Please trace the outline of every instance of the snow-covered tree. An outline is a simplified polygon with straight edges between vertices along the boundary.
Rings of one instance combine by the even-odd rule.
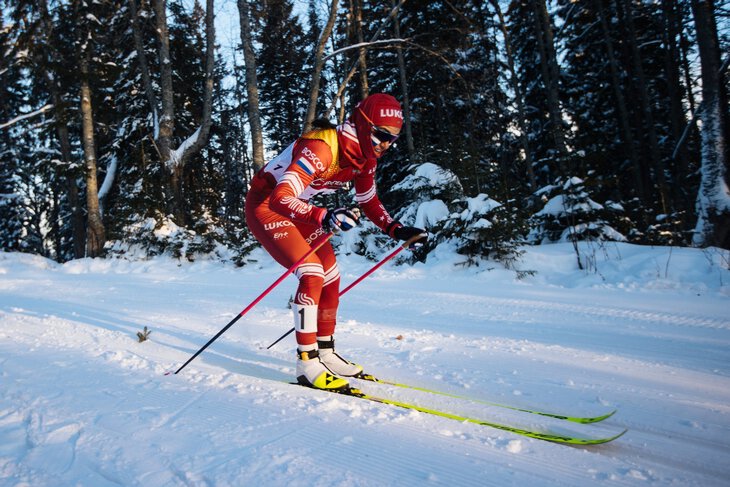
[[[425,163],[412,167],[409,175],[390,189],[396,193],[401,193],[411,202],[398,211],[397,218],[405,224],[423,228],[431,233],[431,242],[425,251],[429,251],[441,244],[450,246],[458,253],[465,256],[467,265],[478,265],[487,258],[499,262],[511,269],[520,252],[516,249],[526,230],[513,218],[514,209],[507,207],[483,194],[472,197],[466,196],[462,184],[454,173],[433,163]]]
[[[490,198],[485,194],[479,194],[474,197],[464,197],[452,202],[451,206],[455,211],[441,220],[436,236],[437,243],[445,242],[454,246],[457,253],[466,256],[466,265],[478,265],[486,259],[499,262],[509,269],[515,269],[515,264],[522,252],[518,247],[525,230],[522,225],[512,219],[512,211],[500,203]]]
[[[622,241],[626,238],[614,229],[608,222],[610,215],[616,212],[620,213],[624,210],[619,204],[609,203],[605,206],[596,202],[590,197],[586,187],[584,181],[577,177],[573,177],[561,183],[544,187],[537,192],[536,196],[542,199],[545,203],[543,208],[532,217],[531,229],[529,240],[534,243],[565,242],[575,242],[585,240],[609,240]]]
[[[730,187],[727,174],[729,149],[728,144],[728,95],[725,91],[722,76],[717,30],[712,1],[692,1],[701,57],[703,86],[702,119],[702,178],[697,199],[697,210],[698,219],[695,231],[694,244],[699,245],[713,245],[730,249]]]

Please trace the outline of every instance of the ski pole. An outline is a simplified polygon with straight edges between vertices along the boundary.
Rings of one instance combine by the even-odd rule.
[[[309,251],[294,264],[284,272],[281,276],[234,318],[181,366],[173,374],[177,374],[216,340],[236,322],[258,303],[272,290],[286,278],[289,274],[293,272],[310,256],[314,253],[332,237],[334,233],[330,232],[325,235],[311,247]],[[170,375],[169,371],[164,375]]]
[[[411,244],[421,238],[421,235],[416,235],[399,246],[394,251],[379,262],[369,270],[340,292],[339,296],[342,297],[347,292],[373,273],[383,265],[394,257],[404,249],[410,247]],[[266,348],[267,350],[271,348],[293,332],[296,328],[292,328]]]

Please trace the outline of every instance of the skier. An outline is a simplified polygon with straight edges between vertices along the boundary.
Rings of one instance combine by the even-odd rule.
[[[357,208],[321,208],[308,202],[313,196],[344,188],[353,180],[356,193],[355,199],[367,217],[393,239],[408,240],[415,237],[414,246],[423,245],[429,236],[424,229],[405,226],[392,218],[382,205],[376,193],[375,177],[377,161],[399,136],[403,121],[401,106],[395,98],[386,94],[373,94],[361,101],[345,123],[336,127],[325,121],[316,124],[315,129],[303,135],[261,169],[252,180],[245,204],[246,221],[251,232],[278,263],[289,268],[311,249],[311,245],[328,232],[348,231],[357,225],[360,214]],[[296,373],[298,382],[311,387],[333,390],[346,389],[350,385],[344,377],[354,377],[362,373],[362,367],[346,360],[335,352],[333,335],[336,327],[340,277],[333,248],[328,241],[294,271],[299,281],[293,302],[297,347]]]

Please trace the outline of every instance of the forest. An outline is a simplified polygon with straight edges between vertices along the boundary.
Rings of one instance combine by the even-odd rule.
[[[371,93],[389,92],[402,102],[405,124],[397,145],[378,162],[378,191],[387,210],[402,222],[425,226],[433,238],[421,258],[446,241],[472,265],[491,258],[510,266],[523,246],[555,242],[616,241],[663,246],[730,247],[729,136],[730,2],[723,0],[379,0],[236,0],[0,0],[0,250],[38,254],[62,262],[85,257],[118,256],[133,258],[166,255],[193,260],[204,254],[241,263],[256,244],[246,227],[243,208],[248,184],[257,170],[321,118],[340,125],[359,100]],[[368,255],[374,247],[393,244],[367,221],[359,229],[356,252]],[[224,49],[218,28],[225,19],[239,35],[232,49]],[[353,205],[353,194],[341,192],[320,204]]]

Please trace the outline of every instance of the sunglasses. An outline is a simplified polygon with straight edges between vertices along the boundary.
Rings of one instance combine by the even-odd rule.
[[[382,128],[377,126],[373,125],[371,129],[371,134],[373,139],[378,141],[378,143],[393,143],[399,138],[399,134],[393,134]]]
[[[359,108],[358,109],[363,116],[371,125],[371,137],[374,143],[373,145],[378,145],[382,143],[394,143],[398,138],[400,134],[393,134],[381,127],[375,125],[369,117]]]

